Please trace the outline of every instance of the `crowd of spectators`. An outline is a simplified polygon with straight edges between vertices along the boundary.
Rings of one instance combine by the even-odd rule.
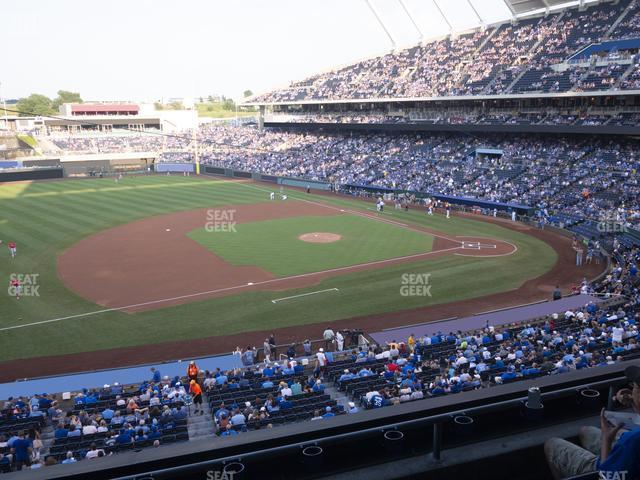
[[[637,0],[620,0],[619,2],[591,5],[584,12],[575,8],[541,17],[523,20],[515,24],[505,23],[488,29],[432,41],[407,49],[368,59],[340,69],[322,73],[292,84],[287,88],[261,95],[253,99],[258,102],[276,102],[318,99],[424,97],[514,93],[531,91],[552,92],[568,91],[573,88],[586,91],[619,88],[633,88],[633,84],[617,82],[625,69],[615,63],[591,70],[572,66],[567,70],[558,71],[552,67],[568,60],[570,56],[588,45],[602,41],[640,37],[640,11]],[[612,24],[630,7],[626,15],[613,31],[609,32]]]
[[[175,441],[189,439],[187,420],[194,416],[190,404],[195,405],[195,416],[204,414],[199,398],[203,395],[213,422],[211,433],[223,438],[258,429],[267,429],[293,422],[327,420],[340,415],[442,396],[524,380],[613,364],[640,356],[640,278],[638,274],[640,249],[615,245],[612,254],[612,268],[603,279],[594,284],[584,280],[574,293],[596,295],[615,302],[602,306],[590,301],[582,308],[569,310],[532,323],[509,324],[502,327],[489,326],[475,331],[442,332],[379,345],[352,340],[345,349],[345,336],[329,327],[324,331],[322,347],[313,349],[310,341],[304,340],[302,357],[294,344],[283,350],[287,358],[278,362],[274,335],[265,340],[262,360],[258,359],[255,348],[237,349],[243,368],[200,372],[194,361],[190,362],[185,377],[164,378],[156,368],[151,368],[151,378],[137,385],[122,386],[117,383],[64,396],[45,394],[7,399],[0,410],[0,471],[74,463],[116,454],[124,450],[157,447]],[[339,403],[328,390],[333,388],[343,391],[352,399]],[[50,427],[50,439],[45,441],[41,432]]]
[[[345,184],[382,187],[478,198],[503,202],[515,202],[532,206],[544,205],[553,211],[589,218],[597,218],[615,213],[626,226],[640,225],[639,182],[636,174],[639,163],[637,145],[633,140],[562,139],[536,136],[495,135],[479,138],[458,134],[386,135],[381,134],[352,136],[300,134],[258,130],[248,127],[242,136],[252,149],[218,148],[218,144],[231,139],[225,130],[216,131],[214,146],[202,152],[201,161],[215,165],[276,175],[300,177],[329,181],[338,185]],[[476,150],[486,146],[503,151],[501,157],[476,155]]]
[[[8,435],[0,434],[0,470],[14,467],[19,470],[26,466],[33,469],[51,465],[73,463],[81,460],[108,456],[121,451],[149,447],[158,447],[162,444],[188,439],[186,401],[189,394],[178,378],[161,378],[158,371],[152,369],[152,379],[137,386],[105,385],[101,389],[83,390],[70,399],[61,395],[37,394],[29,398],[24,397],[10,398],[5,402],[0,413],[0,430],[6,431]],[[45,447],[41,433],[46,426],[51,426],[52,433],[51,444]]]
[[[581,126],[616,125],[623,125],[620,121],[623,117],[631,126],[638,117],[636,113],[618,108],[610,109],[599,109],[591,111],[577,108],[574,113],[560,113],[561,109],[492,109],[488,110],[474,109],[453,109],[453,110],[441,109],[410,109],[400,113],[390,114],[383,111],[370,111],[365,114],[358,111],[344,111],[324,114],[281,112],[272,114],[266,117],[265,121],[273,123],[360,123],[364,124],[395,123],[425,123],[437,125],[577,125]]]
[[[57,147],[66,152],[81,153],[119,153],[124,151],[131,152],[153,152],[161,150],[173,151],[183,149],[189,145],[191,140],[184,136],[177,135],[171,136],[160,134],[148,134],[128,133],[116,135],[102,134],[70,135],[61,133],[53,136],[50,139]]]
[[[348,393],[363,408],[378,408],[404,402],[450,394],[548,375],[553,375],[620,362],[626,358],[640,358],[640,278],[638,274],[640,250],[618,247],[613,253],[613,268],[603,281],[591,286],[586,280],[577,289],[582,294],[594,294],[619,301],[608,307],[600,307],[591,301],[583,308],[553,315],[538,323],[526,324],[514,324],[498,328],[488,326],[480,331],[439,333],[422,337],[409,336],[406,340],[354,351],[351,358],[330,368],[328,376],[339,389]]]
[[[555,213],[590,219],[614,216],[627,227],[640,226],[640,183],[637,173],[640,160],[636,141],[632,139],[557,137],[534,135],[487,134],[480,138],[459,133],[389,134],[367,134],[355,135],[298,133],[277,129],[259,129],[254,126],[217,126],[201,127],[198,136],[199,161],[205,164],[267,174],[327,181],[339,187],[346,185],[372,186],[437,194],[470,197],[500,202],[511,202],[537,207],[541,206]],[[190,135],[170,137],[171,144],[182,142],[182,147],[164,151],[163,136],[141,137],[92,137],[91,142],[102,150],[103,143],[116,151],[117,139],[122,150],[137,144],[160,151],[162,161],[193,161]],[[583,116],[550,113],[545,116],[547,122],[555,124],[585,124],[598,125],[615,122],[623,125],[636,122],[638,114],[600,115]],[[520,120],[508,115],[480,115],[475,117],[477,122],[498,123]],[[478,155],[477,150],[487,147],[500,151],[500,156]],[[83,150],[86,138],[79,137],[68,141]],[[529,122],[539,119],[542,114],[528,113]]]

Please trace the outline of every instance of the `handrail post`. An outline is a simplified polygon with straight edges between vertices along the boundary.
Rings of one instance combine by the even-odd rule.
[[[612,383],[610,386],[609,384],[607,403],[607,410],[612,410],[614,405],[614,401],[613,399],[615,394],[614,390],[614,386]]]
[[[433,447],[432,460],[435,462],[441,462],[442,438],[442,422],[436,422],[433,426]]]

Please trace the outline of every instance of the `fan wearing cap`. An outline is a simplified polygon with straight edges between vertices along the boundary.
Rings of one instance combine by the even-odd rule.
[[[194,413],[197,414],[203,415],[204,411],[202,408],[202,391],[200,385],[194,380],[190,381],[189,391],[193,398],[193,404],[195,405],[195,409]]]
[[[327,418],[334,417],[335,415],[332,410],[331,406],[326,406],[325,409],[325,413],[321,416],[326,419]]]
[[[628,480],[640,479],[640,425],[612,425],[606,417],[604,408],[600,416],[600,429],[593,427],[583,427],[580,432],[580,440],[582,447],[560,438],[552,438],[545,442],[544,449],[546,458],[555,479],[559,479],[587,473],[597,470],[600,474],[600,478],[624,478]],[[640,366],[630,366],[625,369],[625,375],[632,384],[632,388],[619,390],[615,398],[625,407],[631,407],[636,414],[640,415]]]
[[[187,369],[187,375],[190,381],[191,380],[195,380],[197,383],[197,379],[199,371],[195,361],[191,360]]]
[[[323,348],[320,348],[317,353],[316,356],[317,360],[316,362],[318,371],[323,373],[325,371],[327,363],[327,359]]]

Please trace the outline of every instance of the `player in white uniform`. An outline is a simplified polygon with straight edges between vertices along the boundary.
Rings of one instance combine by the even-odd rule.
[[[286,194],[282,194],[281,196],[281,200],[287,200],[287,198],[288,198]]]
[[[274,200],[275,198],[275,194],[276,193],[272,192],[270,194],[270,200]]]

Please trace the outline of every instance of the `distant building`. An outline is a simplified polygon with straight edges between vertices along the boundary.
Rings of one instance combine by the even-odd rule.
[[[111,103],[84,103],[80,104],[68,103],[60,106],[60,114],[55,118],[45,118],[44,123],[48,132],[61,132],[78,133],[84,131],[97,131],[107,133],[117,131],[161,131],[169,133],[197,128],[198,124],[197,110],[156,110],[153,104],[140,104],[119,102]]]

